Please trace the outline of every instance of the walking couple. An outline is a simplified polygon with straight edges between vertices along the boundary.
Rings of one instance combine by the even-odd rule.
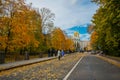
[[[62,59],[60,58],[64,56],[64,51],[62,50],[63,51],[59,50],[58,50],[57,54],[58,60]]]

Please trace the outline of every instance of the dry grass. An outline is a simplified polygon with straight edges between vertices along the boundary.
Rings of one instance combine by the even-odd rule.
[[[118,62],[112,59],[105,57],[97,55],[97,57],[106,61],[110,63],[119,67],[120,69],[120,62]]]
[[[120,57],[108,56],[106,56],[106,57],[116,60],[120,62]]]

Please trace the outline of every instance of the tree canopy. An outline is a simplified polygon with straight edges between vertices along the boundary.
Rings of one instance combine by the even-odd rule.
[[[96,13],[94,14],[92,22],[94,23],[92,24],[96,24],[94,26],[94,30],[97,34],[98,38],[96,40],[94,44],[98,46],[95,46],[102,50],[107,54],[116,56],[120,56],[120,48],[119,50],[120,44],[120,0],[91,0],[96,3],[100,6]]]

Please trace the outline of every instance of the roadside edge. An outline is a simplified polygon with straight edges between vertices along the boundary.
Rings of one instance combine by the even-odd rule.
[[[109,62],[109,63],[114,65],[120,68],[120,63],[112,59],[98,55],[95,56],[105,61]]]

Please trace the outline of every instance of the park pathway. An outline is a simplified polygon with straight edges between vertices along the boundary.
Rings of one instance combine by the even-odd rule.
[[[87,55],[89,56],[86,56],[83,58],[82,59],[78,64],[71,74],[68,76],[69,77],[65,79],[69,80],[120,80],[120,68],[117,67],[109,63],[102,60],[97,57],[92,55]]]

